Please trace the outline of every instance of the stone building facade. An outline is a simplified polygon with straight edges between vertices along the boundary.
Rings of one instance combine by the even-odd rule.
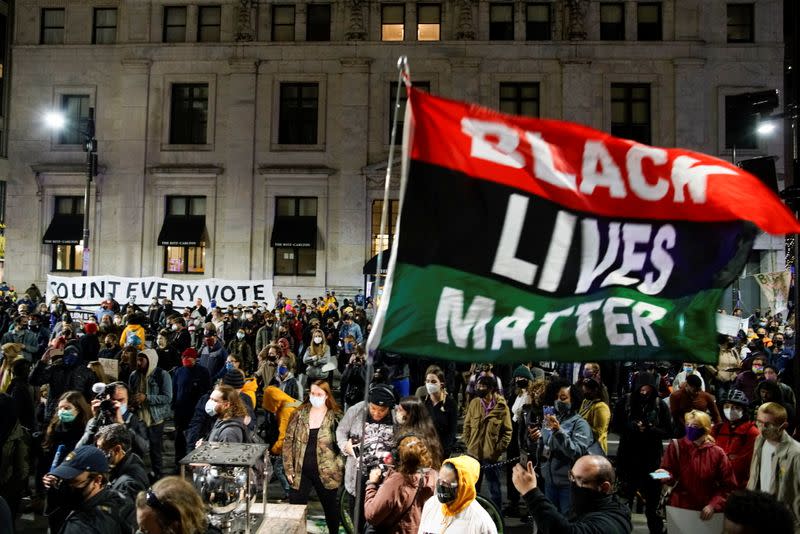
[[[41,117],[49,110],[62,109],[78,125],[92,106],[96,111],[99,169],[90,194],[90,274],[269,279],[287,295],[316,293],[327,287],[351,290],[364,284],[363,266],[389,239],[377,235],[374,214],[379,211],[390,141],[390,121],[398,55],[408,55],[413,81],[434,93],[505,110],[577,122],[660,146],[680,146],[730,159],[730,140],[743,134],[726,130],[726,94],[783,87],[782,3],[778,0],[664,0],[660,2],[567,0],[529,2],[517,0],[372,1],[130,0],[16,0],[14,11],[10,121],[6,178],[8,183],[5,280],[18,286],[44,282],[47,274],[80,270],[80,247],[73,236],[82,208],[85,161],[80,134],[46,130]],[[782,141],[745,139],[737,158],[782,154]],[[782,239],[762,238],[754,262],[783,265]],[[390,195],[399,197],[395,170]]]

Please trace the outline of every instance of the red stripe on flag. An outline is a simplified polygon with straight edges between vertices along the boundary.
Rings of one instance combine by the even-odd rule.
[[[710,222],[740,220],[748,220],[771,234],[800,233],[800,224],[779,198],[756,177],[720,159],[687,150],[650,147],[583,126],[567,122],[510,116],[482,107],[436,97],[411,87],[408,92],[414,127],[411,158],[458,171],[473,177],[513,187],[551,200],[572,209],[613,217]]]

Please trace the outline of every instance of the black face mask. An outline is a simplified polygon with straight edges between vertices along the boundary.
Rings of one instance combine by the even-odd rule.
[[[457,499],[458,490],[457,486],[452,486],[448,484],[437,483],[436,488],[436,496],[440,503],[444,504],[448,504],[453,502]]]
[[[481,398],[485,398],[489,393],[489,389],[487,388],[476,388],[475,391],[476,396]]]
[[[59,503],[59,508],[71,510],[77,509],[84,501],[84,491],[90,482],[85,483],[83,486],[75,487],[71,486],[67,481],[63,480],[56,488],[51,488],[48,492],[54,503]]]
[[[596,511],[598,502],[606,496],[605,494],[590,488],[579,487],[576,483],[572,482],[570,486],[572,513],[579,516]]]
[[[528,386],[528,380],[517,380],[516,383],[517,388],[521,390],[523,390],[527,388]]]

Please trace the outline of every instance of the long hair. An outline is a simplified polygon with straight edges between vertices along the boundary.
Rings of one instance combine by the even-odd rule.
[[[571,398],[570,405],[570,414],[577,413],[583,400],[583,396],[579,388],[575,385],[564,379],[558,379],[548,383],[542,397],[543,406],[554,406],[559,394],[560,390],[568,387]]]
[[[303,404],[304,405],[310,406],[310,392],[311,386],[316,386],[323,390],[326,394],[326,399],[325,404],[327,409],[335,413],[340,413],[341,409],[337,403],[330,388],[330,386],[327,381],[319,379],[313,382],[309,387],[309,395]]]
[[[77,417],[72,424],[77,425],[82,428],[85,427],[87,422],[92,416],[91,408],[81,392],[75,390],[71,390],[62,394],[58,402],[66,401],[73,405],[78,411]],[[52,438],[56,427],[59,423],[58,410],[56,409],[52,416],[47,428],[45,439],[42,447],[49,448],[54,444],[50,441]]]
[[[429,412],[422,399],[415,396],[408,396],[400,399],[400,405],[407,414],[407,419],[396,431],[395,435],[400,436],[412,434],[422,437],[426,442],[427,448],[430,454],[432,466],[438,469],[441,465],[443,458],[443,452],[439,436]]]
[[[319,328],[315,328],[312,332],[311,337],[311,342],[308,349],[309,353],[313,356],[319,357],[324,355],[327,349],[327,345],[325,335],[323,331]],[[313,339],[317,334],[322,338],[322,343],[318,344],[314,343]]]
[[[401,438],[397,448],[399,459],[398,471],[403,474],[409,476],[413,475],[423,468],[432,468],[432,458],[427,444],[427,440],[422,437],[411,435]]]
[[[702,427],[705,431],[706,441],[714,442],[715,441],[712,435],[712,422],[710,416],[706,413],[699,410],[692,410],[686,413],[684,418],[686,424],[694,423]]]
[[[154,483],[151,490],[156,496],[162,509],[152,508],[157,515],[159,524],[170,529],[176,534],[204,534],[208,527],[208,521],[206,515],[206,506],[192,485],[180,477],[176,476],[168,476]],[[141,510],[148,506],[146,492],[140,491],[136,499],[136,507]]]
[[[220,419],[230,419],[236,417],[240,417],[244,418],[248,415],[247,411],[237,391],[232,387],[224,384],[220,384],[214,387],[222,394],[223,400],[229,403],[229,407],[220,414]]]

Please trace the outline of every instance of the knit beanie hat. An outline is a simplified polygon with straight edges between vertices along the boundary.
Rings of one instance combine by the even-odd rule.
[[[234,368],[227,371],[222,380],[222,384],[228,385],[237,390],[242,389],[244,385],[244,378],[242,372],[239,370]]]
[[[525,365],[521,365],[515,369],[513,373],[513,378],[522,377],[532,381],[534,379],[533,375],[529,369]]]

